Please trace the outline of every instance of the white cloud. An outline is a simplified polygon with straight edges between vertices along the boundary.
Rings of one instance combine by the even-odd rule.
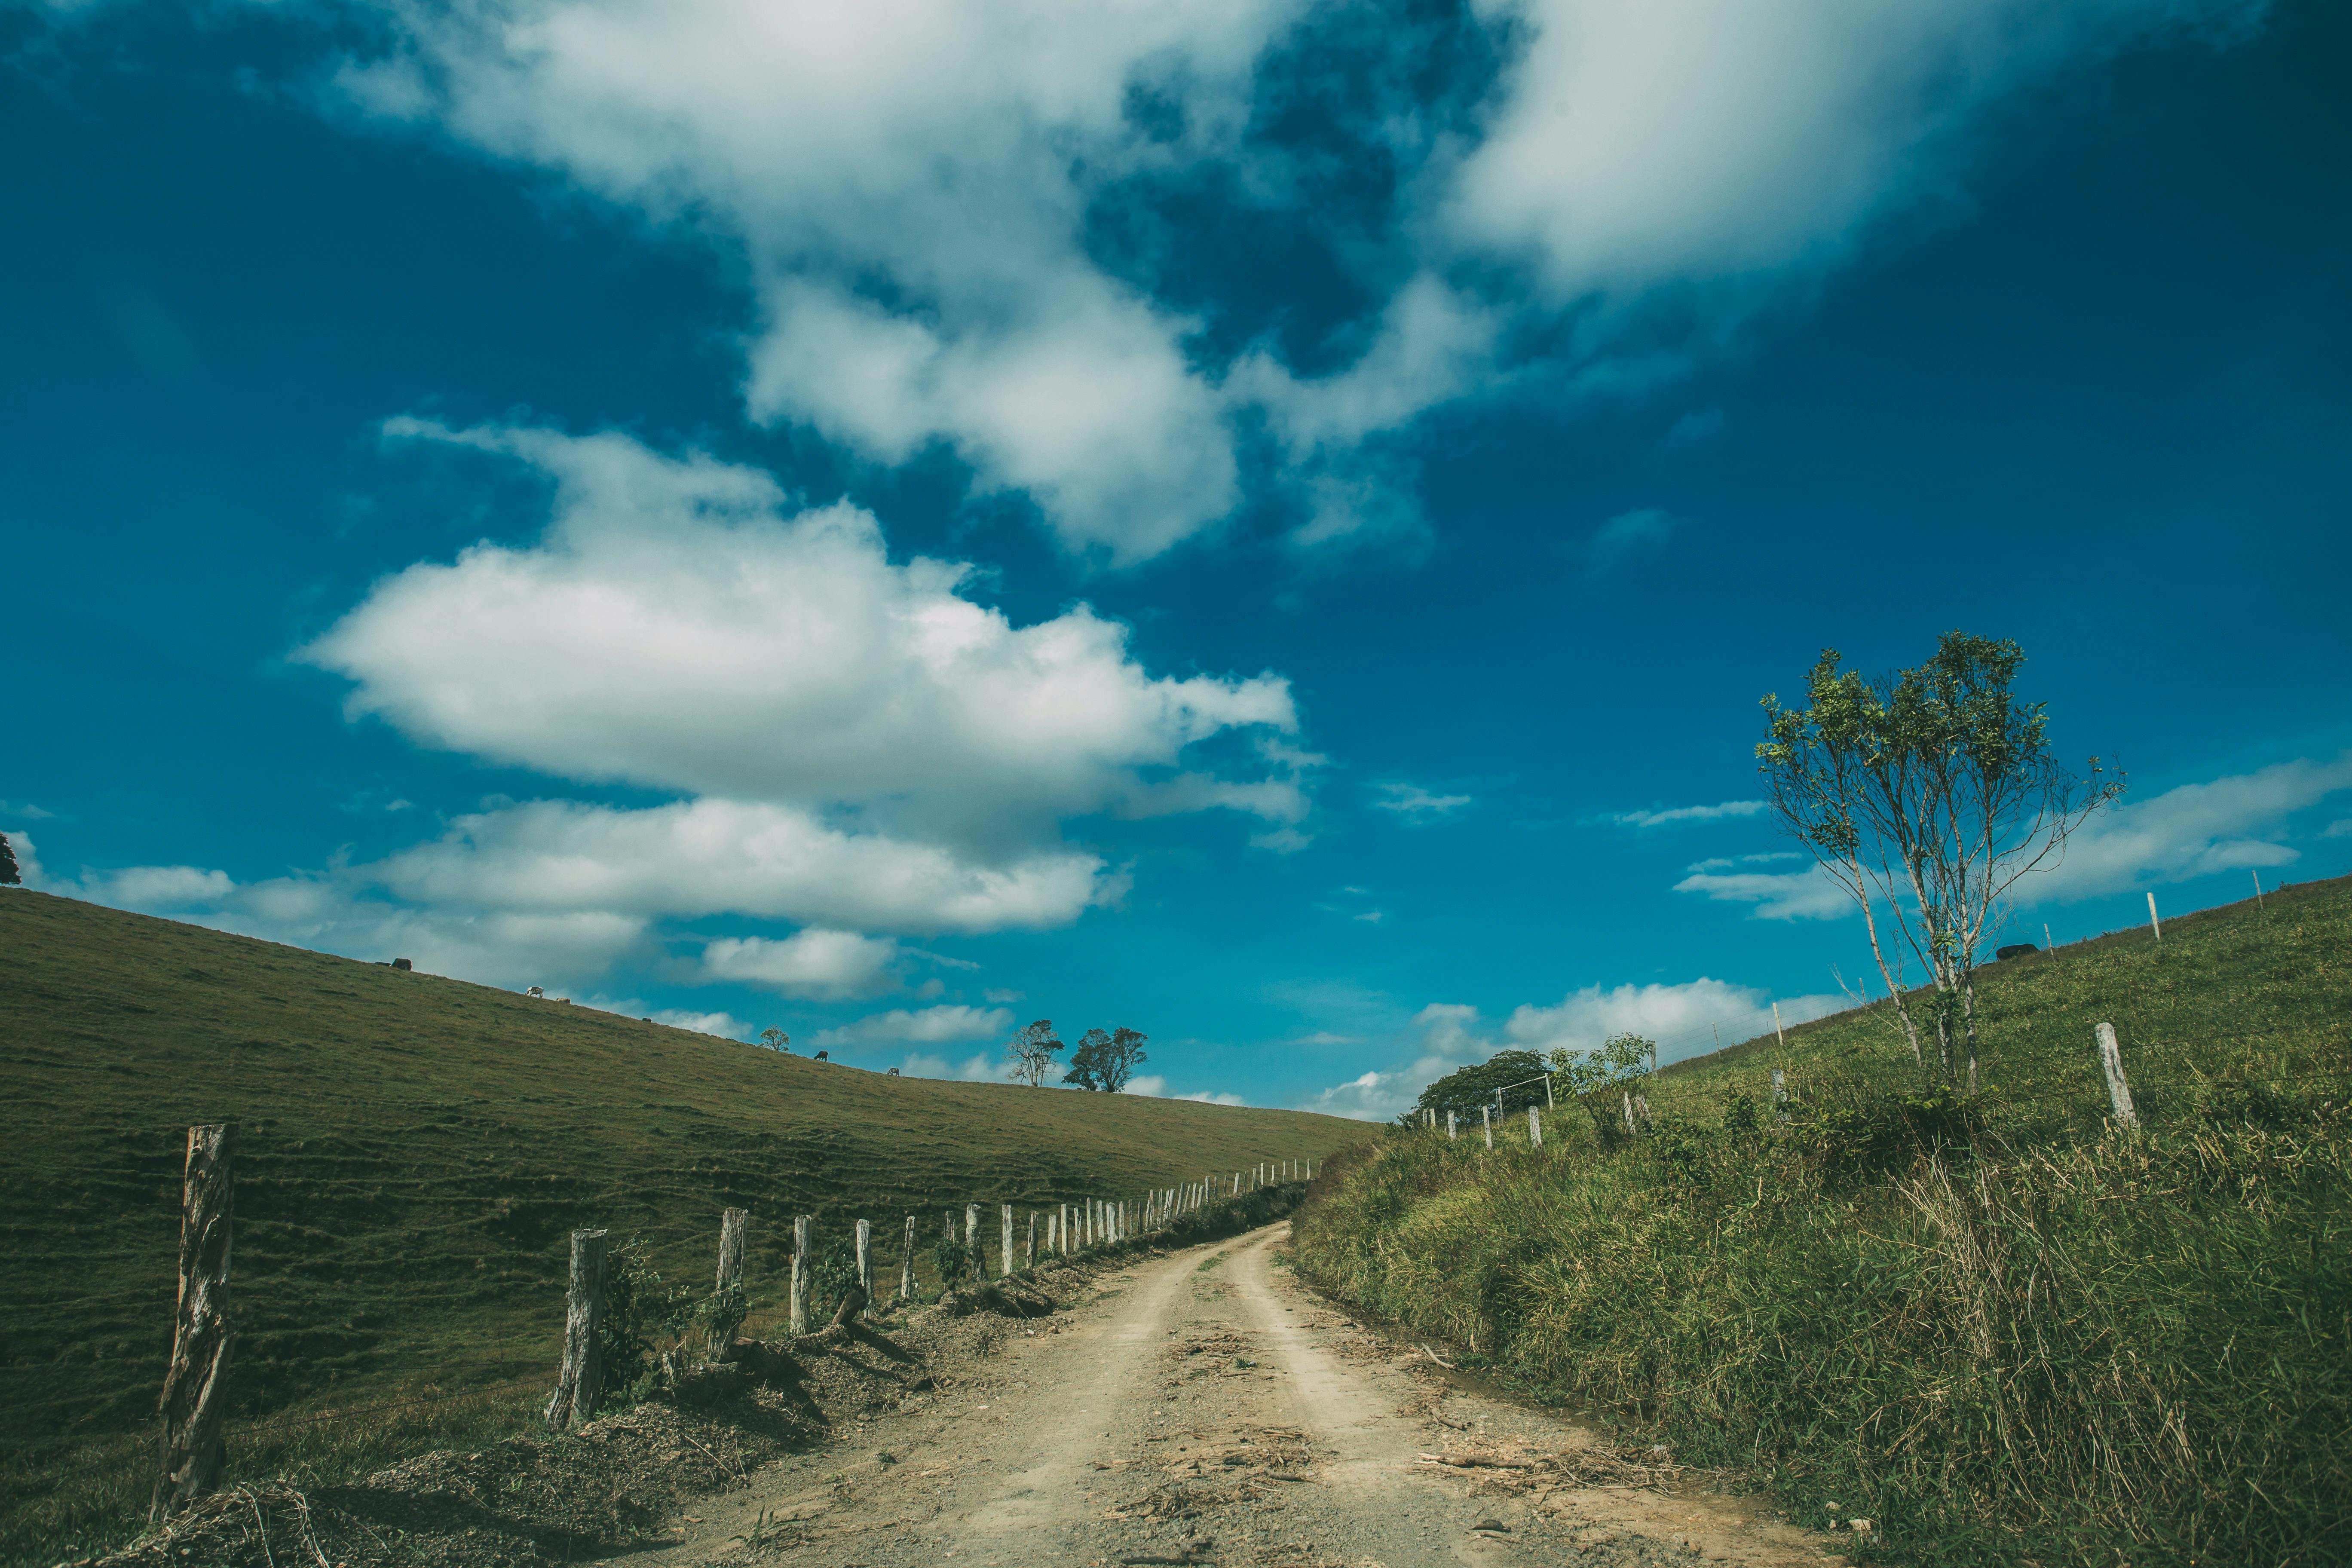
[[[1843,258],[1885,217],[1946,189],[1965,151],[1965,135],[1992,101],[2073,58],[2098,53],[2184,20],[2262,10],[2192,0],[1918,0],[1892,7],[1866,0],[1529,0],[1516,5],[1487,0],[1485,10],[1517,18],[1529,39],[1486,139],[1465,161],[1449,205],[1450,228],[1459,240],[1524,256],[1556,299],[1624,301],[1667,287],[1819,270]]]
[[[1706,822],[1751,818],[1761,815],[1769,809],[1769,803],[1759,800],[1734,800],[1717,804],[1670,808],[1640,810],[1613,814],[1606,820],[1640,829],[1692,822]]]
[[[1010,1012],[1003,1008],[979,1008],[960,1005],[942,1005],[917,1010],[896,1009],[859,1019],[850,1025],[823,1031],[813,1043],[826,1047],[900,1043],[934,1045],[995,1038],[1008,1033],[1013,1021]]]
[[[1294,11],[1275,0],[1173,6],[1127,0],[1066,5],[1033,0],[982,6],[919,0],[845,8],[739,0],[516,0],[452,10],[386,7],[407,35],[402,52],[344,73],[352,98],[379,114],[436,117],[456,135],[496,153],[555,166],[590,188],[662,217],[688,212],[742,247],[763,306],[744,392],[756,416],[798,418],[886,464],[942,440],[975,467],[983,488],[1022,488],[1039,500],[1066,542],[1127,558],[1150,554],[1218,521],[1236,500],[1234,444],[1217,386],[1188,361],[1191,319],[1111,277],[1087,258],[1083,219],[1090,192],[1131,168],[1192,160],[1229,144],[1245,112],[1250,66]],[[1181,100],[1188,131],[1177,145],[1155,142],[1127,117],[1128,90],[1139,80]]]
[[[1678,525],[1678,519],[1654,508],[1624,512],[1608,521],[1591,539],[1586,548],[1592,569],[1602,572],[1641,552],[1661,548],[1669,541]]]
[[[558,801],[530,802],[455,818],[444,837],[351,871],[419,903],[498,909],[604,909],[646,917],[727,912],[868,930],[980,931],[1065,925],[1090,904],[1117,896],[1124,885],[1095,856],[1069,850],[1036,850],[992,865],[948,847],[870,833],[846,833],[801,808],[706,798],[637,810]]]
[[[726,1012],[700,1012],[675,1009],[656,1009],[650,1016],[657,1023],[674,1027],[740,1041],[750,1039],[752,1031],[750,1025],[735,1018]]]
[[[1844,889],[1817,866],[1798,871],[1781,873],[1696,871],[1673,885],[1675,891],[1699,894],[1714,901],[1754,903],[1757,918],[1781,920],[1831,920],[1856,914],[1859,907]]]
[[[791,997],[839,1001],[896,988],[898,983],[894,968],[900,952],[895,941],[866,937],[856,932],[810,927],[781,941],[755,938],[730,938],[710,942],[702,952],[701,965],[705,978],[750,983]]]
[[[1167,1093],[1167,1079],[1162,1075],[1142,1075],[1130,1079],[1122,1091],[1129,1094],[1151,1098],[1164,1098]]]
[[[29,802],[12,802],[0,800],[0,818],[31,821],[54,819],[55,814]]]
[[[2326,763],[2303,758],[2205,783],[2182,785],[2142,801],[2129,800],[2095,816],[2068,841],[2063,863],[2022,880],[2016,890],[2021,904],[2076,901],[2146,886],[2183,881],[2221,871],[2292,865],[2301,853],[2286,842],[2290,816],[2352,787],[2352,751]]]
[[[1420,530],[1392,436],[1446,403],[1549,380],[1640,392],[1735,346],[1748,322],[1804,295],[1874,236],[1955,196],[1977,128],[2000,100],[2063,69],[2184,22],[2259,19],[2262,0],[1481,0],[1456,26],[1483,30],[1506,66],[1500,82],[1454,84],[1486,100],[1476,132],[1453,134],[1444,111],[1410,96],[1350,103],[1331,132],[1398,171],[1399,201],[1366,232],[1312,205],[1326,183],[1299,174],[1314,159],[1262,132],[1271,93],[1297,88],[1276,57],[1325,48],[1297,0],[1218,0],[1180,7],[1133,0],[898,1],[845,8],[756,0],[501,0],[436,8],[382,0],[393,47],[341,72],[348,100],[372,115],[435,124],[492,156],[539,164],[661,224],[704,233],[739,255],[757,301],[742,393],[755,418],[802,421],[877,463],[900,464],[941,443],[972,466],[978,489],[1025,491],[1068,547],[1135,561],[1213,528],[1244,500],[1245,429],[1264,424],[1281,459],[1262,465],[1307,513],[1294,537],[1311,544]],[[1193,194],[1208,175],[1340,257],[1376,304],[1341,333],[1360,347],[1335,372],[1304,376],[1263,342],[1213,351],[1195,268],[1159,296],[1153,269],[1098,261],[1089,226],[1102,202],[1143,178]],[[1424,67],[1428,27],[1366,12],[1362,27]],[[1373,82],[1427,84],[1416,68],[1362,73]]]
[[[1190,747],[1229,731],[1272,742],[1297,730],[1296,706],[1282,678],[1151,677],[1129,655],[1127,629],[1080,605],[1026,627],[961,595],[969,567],[923,557],[894,565],[873,517],[846,504],[794,513],[770,475],[703,457],[665,458],[616,433],[574,438],[535,428],[453,432],[416,421],[394,421],[394,435],[467,446],[521,460],[554,479],[554,511],[543,539],[528,549],[478,543],[449,564],[419,563],[389,577],[300,656],[354,681],[349,711],[380,717],[423,742],[573,778],[617,781],[740,800],[854,808],[922,835],[1003,842],[1070,816],[1114,809],[1141,815],[1225,807],[1286,825],[1305,815],[1301,771],[1319,759],[1261,743],[1255,775],[1235,779],[1178,766]]]
[[[1025,994],[1016,990],[999,988],[989,988],[982,991],[983,1000],[992,1004],[1008,1004],[1016,1003],[1024,999]]]
[[[1371,803],[1375,808],[1394,814],[1410,823],[1420,824],[1439,819],[1472,804],[1473,797],[1466,795],[1437,795],[1418,784],[1407,783],[1381,783],[1372,786],[1379,795]]]
[[[2149,886],[2184,881],[2222,871],[2291,865],[2301,858],[2290,838],[2290,817],[2352,787],[2352,752],[2327,762],[2300,759],[2206,783],[2182,785],[2143,801],[2127,801],[2092,817],[2068,842],[2063,860],[2018,882],[2011,895],[2019,907],[2073,902]],[[1717,900],[1753,903],[1759,919],[1836,919],[1858,912],[1853,900],[1817,867],[1786,873],[1721,872],[1719,861],[1701,863],[1674,888]]]
[[[1504,1034],[1510,1047],[1547,1053],[1555,1048],[1591,1052],[1612,1036],[1631,1032],[1657,1042],[1662,1063],[1729,1046],[1771,1031],[1773,996],[1762,989],[1702,977],[1685,983],[1587,986],[1572,993],[1552,1006],[1520,1005],[1505,1024]],[[1824,994],[1779,999],[1782,1024],[1792,1025],[1837,1012],[1852,1005],[1844,998]]]
[[[1229,1092],[1203,1090],[1174,1097],[1178,1100],[1230,1106],[1246,1106],[1249,1102],[1242,1096]]]
[[[958,1063],[951,1063],[941,1057],[922,1053],[911,1053],[899,1063],[901,1076],[950,1079],[971,1082],[1010,1081],[1011,1065],[999,1058],[987,1053],[975,1054]]]
[[[1344,1083],[1322,1090],[1302,1104],[1298,1109],[1359,1120],[1382,1121],[1391,1120],[1412,1102],[1420,1085],[1404,1088],[1404,1074],[1370,1070]]]
[[[2322,838],[2331,838],[2352,837],[2352,817],[2333,821],[2319,834]]]

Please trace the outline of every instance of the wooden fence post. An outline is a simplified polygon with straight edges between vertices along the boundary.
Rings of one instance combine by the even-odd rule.
[[[1630,1091],[1621,1090],[1622,1124],[1629,1138],[1638,1136]]]
[[[1001,1240],[999,1261],[999,1273],[1001,1277],[1010,1277],[1014,1269],[1014,1222],[1013,1206],[1008,1204],[1000,1204]]]
[[[1770,1074],[1772,1097],[1776,1117],[1783,1123],[1787,1121],[1785,1077],[1783,1069],[1775,1068]]]
[[[1025,1253],[1025,1267],[1033,1272],[1036,1266],[1038,1243],[1039,1212],[1032,1209],[1027,1215],[1027,1231]]]
[[[1449,1110],[1446,1114],[1447,1120],[1447,1130],[1449,1141],[1455,1141],[1458,1137],[1456,1112]]]
[[[869,1313],[873,1298],[870,1256],[871,1225],[867,1219],[860,1218],[856,1222],[855,1247],[857,1285],[864,1302],[858,1315],[862,1319]]]
[[[965,1213],[965,1239],[970,1277],[977,1283],[986,1279],[986,1261],[983,1248],[978,1240],[979,1205],[967,1203]]]
[[[1482,1121],[1486,1148],[1491,1152],[1494,1146],[1492,1107],[1482,1106]]]
[[[748,1210],[732,1207],[723,1209],[714,1299],[706,1342],[707,1358],[717,1360],[726,1352],[745,1316],[742,1279],[745,1260]]]
[[[1785,1048],[1785,1037],[1778,1004],[1776,999],[1770,1004],[1774,1021],[1776,1038],[1780,1047]]]
[[[2157,942],[2160,943],[2161,938],[2161,931],[2157,904],[2152,889],[2147,891],[2147,899],[2151,926]]]
[[[2114,1121],[2126,1127],[2136,1126],[2137,1119],[2131,1094],[2121,1060],[2118,1038],[2112,1024],[2102,1022],[2095,1027],[2095,1039],[2110,1097]]]
[[[1528,1131],[1530,1147],[1540,1148],[1542,1143],[1542,1134],[1539,1109],[1531,1105],[1528,1109]]]
[[[172,1356],[158,1405],[162,1421],[159,1475],[151,1500],[151,1525],[175,1513],[216,1488],[225,1466],[226,1375],[231,1342],[227,1294],[232,1243],[234,1124],[205,1124],[188,1128],[184,1165],[178,1292]]]
[[[909,1301],[913,1298],[914,1279],[912,1269],[912,1257],[916,1230],[916,1216],[910,1212],[906,1218],[904,1231],[904,1248],[902,1256],[902,1270],[898,1300],[902,1303]]]
[[[789,1303],[789,1328],[792,1334],[797,1336],[808,1332],[808,1309],[812,1280],[812,1260],[811,1255],[812,1216],[797,1215],[793,1223],[793,1251]]]
[[[557,1386],[544,1411],[546,1423],[559,1431],[579,1426],[593,1417],[602,1377],[599,1331],[609,1250],[609,1232],[601,1228],[572,1231],[562,1359]]]

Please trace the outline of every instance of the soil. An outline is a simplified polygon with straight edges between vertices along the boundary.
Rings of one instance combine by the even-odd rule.
[[[106,1560],[103,1568],[525,1568],[626,1553],[633,1568],[886,1568],[1260,1564],[1291,1568],[1373,1568],[1553,1563],[1637,1568],[1714,1562],[1759,1565],[1839,1563],[1827,1538],[1793,1529],[1655,1451],[1619,1452],[1596,1429],[1506,1400],[1449,1372],[1429,1348],[1392,1339],[1333,1309],[1278,1264],[1287,1226],[1271,1225],[1234,1240],[1001,1282],[871,1330],[836,1330],[775,1345],[739,1345],[735,1366],[680,1378],[672,1403],[642,1405],[564,1438],[519,1439],[472,1454],[432,1454],[339,1489],[244,1489],[212,1499],[168,1530]]]

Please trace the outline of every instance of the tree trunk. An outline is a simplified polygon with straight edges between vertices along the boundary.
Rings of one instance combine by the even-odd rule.
[[[558,1384],[543,1414],[549,1426],[560,1431],[580,1426],[593,1417],[602,1382],[600,1331],[610,1233],[602,1229],[572,1231],[564,1342]]]

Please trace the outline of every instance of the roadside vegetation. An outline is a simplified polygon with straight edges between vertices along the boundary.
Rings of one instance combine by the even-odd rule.
[[[1887,1562],[2321,1564],[2352,1557],[2352,1156],[2345,1141],[2352,1083],[2352,879],[2168,922],[2160,944],[2145,929],[1976,969],[1973,1024],[1984,1047],[1978,1095],[1921,1072],[1900,1019],[1885,1001],[1648,1075],[1629,1047],[1608,1100],[1645,1090],[1646,1127],[1559,1106],[1531,1149],[1520,1119],[1500,1124],[1494,1152],[1475,1135],[1405,1128],[1328,1166],[1297,1226],[1298,1266],[1343,1299],[1455,1342],[1504,1379],[1770,1489],[1800,1523],[1871,1521],[1841,1549]],[[2100,1021],[2119,1028],[2140,1125],[2115,1127],[2092,1037]],[[1769,1073],[1778,1068],[1790,1097],[1776,1107]]]

